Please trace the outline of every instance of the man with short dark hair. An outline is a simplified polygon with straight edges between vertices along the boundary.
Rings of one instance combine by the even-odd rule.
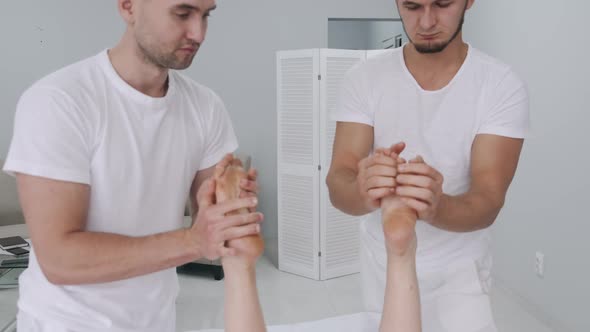
[[[416,267],[420,290],[422,327],[425,332],[484,332],[496,331],[489,302],[491,259],[489,230],[504,203],[506,193],[514,175],[528,126],[528,96],[525,85],[508,66],[476,49],[462,40],[462,28],[466,11],[472,7],[474,0],[396,0],[399,13],[410,42],[401,48],[385,53],[356,66],[346,75],[334,120],[338,120],[332,163],[327,179],[332,203],[344,212],[354,215],[366,215],[361,223],[361,279],[365,304],[368,311],[381,312],[383,307],[387,257],[381,222],[382,200],[392,195],[417,213],[416,234],[417,238]],[[378,149],[383,149],[383,153],[372,153]]]

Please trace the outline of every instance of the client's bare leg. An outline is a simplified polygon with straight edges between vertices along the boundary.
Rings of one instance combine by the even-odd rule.
[[[407,206],[397,196],[389,196],[381,200],[382,219],[387,251],[387,275],[384,306],[380,328],[380,332],[421,332],[421,318],[419,294],[415,263],[417,242],[415,227],[417,216],[416,212]]]
[[[264,320],[260,304],[256,285],[255,264],[265,248],[261,235],[254,235],[228,241],[227,246],[237,249],[237,256],[222,257],[222,264],[225,275],[225,287],[224,311],[225,332],[261,332],[266,331]],[[218,203],[239,197],[240,193],[239,181],[248,177],[239,160],[235,158],[225,169],[221,168],[216,169],[214,176],[216,180],[216,198]],[[249,213],[246,209],[242,211],[235,211],[234,214]]]

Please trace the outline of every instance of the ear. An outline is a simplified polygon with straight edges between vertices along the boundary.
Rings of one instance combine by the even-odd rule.
[[[476,0],[467,0],[466,9],[467,10],[469,10],[473,5],[475,1]]]
[[[137,4],[136,1],[132,0],[117,0],[118,10],[121,16],[128,25],[133,25],[135,22],[135,16]]]

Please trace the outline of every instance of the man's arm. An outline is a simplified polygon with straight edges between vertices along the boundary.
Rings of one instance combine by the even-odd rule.
[[[378,208],[380,199],[392,192],[391,190],[395,185],[396,170],[394,160],[382,155],[369,156],[373,146],[373,127],[361,123],[338,122],[337,125],[331,165],[326,180],[330,195],[330,200],[335,207],[346,213],[353,215],[364,215]],[[399,154],[400,149],[393,149]]]
[[[56,284],[74,284],[106,282],[128,278],[176,266],[199,257],[198,247],[194,246],[183,230],[168,233],[136,238],[112,234],[84,232],[89,204],[90,189],[88,185],[59,181],[21,174],[17,174],[19,194],[26,221],[40,266],[49,281]]]
[[[258,203],[251,198],[238,199],[215,205],[214,201],[215,185],[211,182],[204,182],[202,190],[198,192],[200,210],[196,217],[197,222],[190,228],[141,237],[132,237],[106,233],[91,232],[85,231],[89,203],[90,187],[86,185],[43,178],[21,174],[17,174],[19,195],[34,248],[41,268],[48,280],[55,284],[83,284],[115,281],[146,274],[177,266],[204,256],[216,257],[232,254],[236,251],[222,245],[227,240],[257,233],[257,224],[262,218],[255,214],[224,217],[225,213],[238,209],[253,207]]]
[[[396,193],[403,197],[404,201],[419,212],[420,219],[428,221],[434,226],[445,230],[459,232],[468,232],[486,228],[493,224],[500,210],[503,206],[507,191],[515,173],[524,140],[486,134],[477,135],[472,146],[471,167],[471,185],[468,191],[462,195],[454,196],[447,195],[442,193],[442,176],[435,170],[423,163],[411,163],[399,166],[399,174],[397,180],[399,185],[396,189]]]

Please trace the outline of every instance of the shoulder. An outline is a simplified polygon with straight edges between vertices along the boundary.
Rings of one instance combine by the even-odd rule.
[[[64,92],[73,92],[84,89],[91,88],[99,77],[97,76],[102,76],[101,63],[101,54],[90,57],[69,65],[58,70],[42,78],[33,84],[32,88],[51,88],[56,90],[60,90]]]
[[[396,65],[402,63],[399,61],[403,47],[389,50],[379,50],[369,51],[366,60],[360,62],[352,67],[349,71],[349,73],[358,75],[371,76],[380,74],[386,69],[396,68]]]
[[[101,80],[103,75],[100,66],[100,60],[98,55],[96,55],[66,66],[40,79],[34,83],[22,94],[21,99],[33,98],[46,99],[59,99],[60,103],[75,103],[84,100],[84,96],[91,95],[96,93],[96,83]]]
[[[515,71],[512,66],[471,46],[470,47],[470,56],[473,67],[477,74],[484,79],[488,86],[496,87],[502,84],[508,84],[517,87],[525,86],[525,82]]]
[[[191,103],[197,103],[201,106],[213,106],[222,103],[222,100],[216,92],[210,88],[177,71],[171,71],[171,75],[173,75],[176,82],[178,91],[183,98],[188,98]]]

